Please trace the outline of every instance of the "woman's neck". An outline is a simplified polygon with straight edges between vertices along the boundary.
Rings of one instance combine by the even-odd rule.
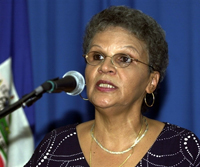
[[[137,137],[141,129],[142,125],[143,122],[141,113],[136,114],[132,112],[128,113],[128,112],[120,114],[108,116],[111,114],[102,114],[101,112],[97,111],[96,110],[95,117],[95,123],[94,121],[95,126],[93,130],[95,138],[103,145],[107,148],[114,149],[117,151],[128,147],[132,145]],[[142,130],[145,128],[144,125]],[[105,112],[110,112],[108,111],[107,111]]]

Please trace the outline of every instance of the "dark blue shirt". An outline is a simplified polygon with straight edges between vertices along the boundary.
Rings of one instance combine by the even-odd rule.
[[[137,165],[136,167],[200,167],[200,141],[195,134],[188,130],[165,122],[165,126],[155,142],[145,155]],[[24,167],[89,167],[80,147],[77,135],[76,128],[77,124],[75,125],[70,125],[56,129],[46,135],[35,151],[29,162]]]

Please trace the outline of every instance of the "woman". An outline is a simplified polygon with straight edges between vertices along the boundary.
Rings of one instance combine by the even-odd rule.
[[[155,99],[154,94],[158,86],[163,79],[168,63],[168,50],[164,32],[155,20],[139,11],[122,6],[108,8],[94,16],[86,27],[86,31],[84,39],[83,47],[87,64],[85,71],[85,75],[88,99],[95,107],[95,120],[76,125],[71,125],[57,129],[46,135],[42,142],[40,143],[31,159],[25,166],[49,166],[62,166],[107,167],[125,166],[129,167],[136,166],[200,166],[200,141],[193,133],[187,130],[168,123],[161,122],[144,117],[141,113],[145,110],[145,106],[152,107]]]

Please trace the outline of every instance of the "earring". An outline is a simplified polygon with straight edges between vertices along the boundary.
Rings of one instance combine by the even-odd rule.
[[[84,100],[87,101],[90,99],[83,98],[81,94],[78,95]]]
[[[153,100],[152,104],[150,106],[147,102],[146,97],[146,95],[144,99],[145,103],[148,107],[152,107],[154,105],[155,99],[154,93],[151,93]]]
[[[88,101],[90,99],[83,98],[81,94],[81,92],[79,95],[83,100]],[[86,84],[85,85],[86,87]]]

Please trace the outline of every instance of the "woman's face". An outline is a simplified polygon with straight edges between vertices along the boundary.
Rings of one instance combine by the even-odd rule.
[[[135,106],[140,108],[144,97],[146,93],[152,93],[156,87],[159,78],[159,74],[156,76],[157,80],[156,82],[154,74],[149,72],[149,67],[141,63],[133,61],[128,67],[123,68],[115,67],[112,63],[110,57],[106,57],[104,61],[101,64],[94,66],[87,64],[85,72],[88,99],[93,103],[95,107],[105,108],[114,107],[126,107],[131,108]],[[113,57],[112,56],[118,53],[123,53],[128,55],[133,58],[137,59],[143,62],[148,64],[148,58],[144,43],[139,40],[133,35],[127,31],[119,27],[113,27],[105,30],[96,34],[90,44],[89,52],[93,51],[102,53],[104,55]]]

